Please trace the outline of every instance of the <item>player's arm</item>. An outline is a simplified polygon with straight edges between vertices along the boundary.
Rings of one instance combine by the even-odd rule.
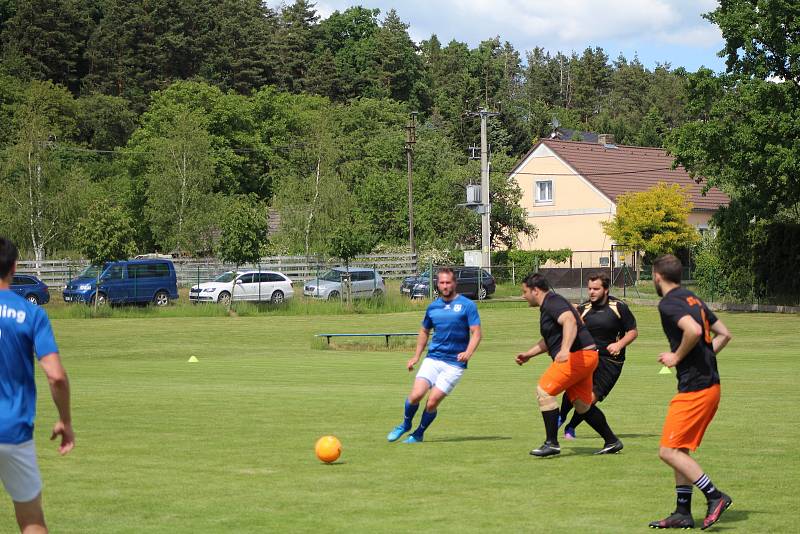
[[[480,325],[469,326],[470,336],[470,340],[467,349],[463,352],[458,354],[457,360],[461,362],[468,362],[476,350],[481,340],[482,334]]]
[[[712,345],[715,353],[719,353],[731,340],[732,336],[728,329],[721,320],[717,319],[711,326],[710,329],[715,335],[712,341]]]
[[[74,446],[74,433],[72,428],[70,402],[70,390],[68,377],[62,364],[58,353],[49,353],[38,360],[47,378],[53,400],[59,414],[59,419],[54,426],[51,440],[60,435],[62,440],[58,451],[63,455],[68,453]]]
[[[694,319],[691,315],[684,315],[677,323],[678,327],[682,330],[682,337],[681,342],[675,352],[668,352],[660,354],[659,361],[668,367],[673,367],[686,357],[693,348],[697,345],[703,334],[702,328]]]
[[[627,331],[624,336],[617,341],[608,345],[607,349],[611,355],[615,356],[619,354],[622,350],[634,341],[638,336],[638,330],[636,328]]]
[[[423,327],[421,327],[418,333],[416,350],[414,355],[407,363],[407,368],[410,372],[413,370],[415,365],[419,362],[421,356],[427,345],[429,337],[430,330]]]
[[[562,363],[568,361],[570,350],[576,338],[578,329],[577,322],[573,313],[569,311],[565,311],[559,315],[557,321],[562,327],[562,346],[554,361]]]
[[[636,340],[638,336],[637,324],[635,318],[628,307],[624,302],[619,301],[617,305],[621,327],[620,330],[626,333],[617,341],[608,345],[607,349],[611,355],[616,356],[626,347]]]
[[[515,361],[518,365],[522,365],[528,361],[532,358],[547,351],[547,347],[544,339],[542,338],[530,349],[526,352],[520,353],[515,357]]]

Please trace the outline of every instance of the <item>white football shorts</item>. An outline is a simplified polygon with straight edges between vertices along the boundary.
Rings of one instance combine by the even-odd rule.
[[[451,393],[460,380],[465,370],[465,369],[445,362],[440,360],[426,357],[422,363],[416,377],[424,379],[433,387],[435,387],[448,395]]]
[[[15,502],[25,503],[34,500],[42,490],[42,482],[37,462],[35,445],[33,439],[20,444],[0,444],[0,478],[6,490]]]

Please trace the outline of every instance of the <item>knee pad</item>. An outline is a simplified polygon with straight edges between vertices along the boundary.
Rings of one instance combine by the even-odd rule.
[[[541,387],[537,385],[537,399],[541,412],[550,411],[558,408],[557,398],[544,391]]]

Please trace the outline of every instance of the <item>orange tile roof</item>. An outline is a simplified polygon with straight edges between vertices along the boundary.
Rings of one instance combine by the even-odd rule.
[[[729,197],[717,188],[712,188],[702,196],[703,183],[697,184],[682,166],[672,168],[673,158],[662,148],[640,147],[620,145],[606,146],[594,143],[545,139],[536,144],[533,150],[542,143],[549,148],[604,194],[616,203],[618,196],[625,193],[645,191],[661,182],[688,186],[694,210],[705,211],[715,211],[722,205],[727,205],[730,201]]]

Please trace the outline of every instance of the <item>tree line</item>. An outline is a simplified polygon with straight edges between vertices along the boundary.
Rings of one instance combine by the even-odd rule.
[[[369,242],[398,247],[407,242],[405,131],[410,111],[420,112],[414,158],[416,232],[420,243],[436,248],[471,247],[479,244],[477,216],[462,207],[465,184],[479,180],[478,162],[469,160],[467,148],[479,143],[479,122],[467,113],[485,107],[500,113],[490,121],[494,245],[511,247],[518,232],[534,233],[519,205],[520,189],[506,180],[506,173],[537,139],[551,134],[553,117],[566,129],[614,134],[620,144],[666,147],[697,178],[724,190],[734,201],[717,219],[721,237],[712,244],[728,276],[745,281],[751,292],[768,291],[762,252],[787,239],[798,220],[797,147],[798,131],[797,15],[793,6],[774,3],[759,9],[747,0],[728,0],[706,17],[720,27],[726,40],[727,73],[717,74],[705,68],[692,73],[665,63],[648,69],[636,57],[611,59],[602,48],[591,47],[579,52],[549,52],[543,46],[521,52],[499,37],[488,38],[475,47],[454,40],[444,45],[435,34],[416,44],[398,14],[355,6],[322,19],[308,0],[278,6],[256,0],[0,0],[0,178],[8,194],[1,197],[0,230],[16,237],[24,249],[38,257],[76,249],[74,227],[92,211],[111,204],[131,221],[137,250],[213,252],[231,205],[255,205],[280,216],[280,231],[268,240],[269,251],[312,254],[327,250],[328,237],[346,227],[374,237]]]
[[[401,245],[407,240],[405,129],[411,110],[421,114],[414,156],[416,234],[421,242],[435,247],[473,246],[479,242],[477,216],[462,207],[465,185],[479,178],[478,162],[468,160],[466,147],[478,144],[479,122],[465,114],[484,105],[502,113],[490,124],[494,244],[512,247],[518,232],[534,233],[519,205],[520,189],[505,179],[505,173],[536,138],[549,134],[553,116],[566,128],[614,132],[620,142],[660,144],[665,130],[683,121],[684,72],[663,65],[650,72],[636,59],[611,62],[600,48],[586,49],[582,55],[529,51],[524,64],[520,52],[496,36],[473,48],[454,40],[444,47],[435,35],[417,45],[396,12],[354,7],[320,20],[311,2],[301,0],[275,9],[258,0],[122,2],[115,0],[7,1],[0,3],[0,40],[3,46],[0,73],[0,146],[3,150],[3,181],[9,190],[0,224],[38,258],[75,247],[74,225],[103,198],[120,207],[133,223],[138,250],[213,252],[226,204],[233,197],[248,197],[279,213],[281,230],[269,243],[273,251],[318,254],[337,227],[361,228],[386,245]]]

